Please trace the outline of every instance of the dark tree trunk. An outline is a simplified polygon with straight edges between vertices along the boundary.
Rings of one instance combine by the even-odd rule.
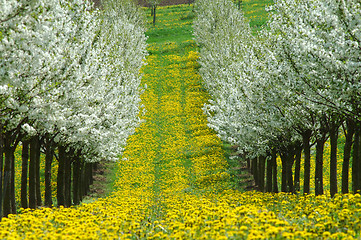
[[[337,149],[338,131],[339,125],[333,122],[331,122],[330,131],[329,130],[330,138],[330,146],[331,150],[330,157],[330,192],[332,198],[338,191],[337,184]]]
[[[361,143],[360,136],[360,131],[361,127],[359,122],[356,123],[354,142],[353,147],[352,172],[352,187],[353,193],[356,193],[361,190],[361,180],[360,182],[361,176],[360,178],[361,172],[361,157],[360,148],[361,150],[360,143]]]
[[[285,152],[281,154],[282,166],[282,182],[281,191],[284,192],[294,192],[293,176],[293,172],[292,168],[294,163],[294,152],[295,154],[294,146],[289,146]]]
[[[153,5],[152,9],[153,7],[153,25],[155,25],[156,21],[156,10],[157,6],[155,5]]]
[[[346,119],[346,138],[344,148],[344,156],[342,168],[342,193],[345,194],[349,192],[349,166],[351,154],[352,145],[353,137],[355,130],[355,124],[353,120],[352,119],[348,119],[347,121]]]
[[[83,199],[84,194],[85,196],[84,189],[84,161],[79,159],[80,160],[79,163],[79,191],[78,189],[79,193],[79,201],[81,202]]]
[[[37,138],[36,136],[38,143],[37,142],[36,155],[36,167],[35,171],[36,177],[36,204],[37,206],[41,206],[42,204],[41,187],[40,172],[40,161],[41,143],[38,136]]]
[[[88,174],[88,179],[89,183],[88,186],[88,190],[86,191],[90,192],[90,187],[93,183],[93,165],[94,165],[93,163],[89,163]]]
[[[86,175],[86,164],[83,160],[81,163],[81,172],[80,177],[81,181],[80,182],[80,193],[81,199],[87,194],[86,191],[86,183],[85,179]]]
[[[97,163],[90,163],[91,167],[89,168],[91,169],[90,172],[90,185],[92,185],[94,181],[93,174],[95,170],[96,172],[97,167]]]
[[[255,184],[256,185],[258,186],[258,176],[257,172],[258,166],[258,162],[257,158],[253,158],[251,164],[251,171],[254,178]]]
[[[14,155],[16,147],[14,147],[12,151],[11,160],[11,178],[10,182],[11,182],[10,188],[11,200],[11,212],[12,214],[16,214],[17,212],[16,207],[16,203],[15,186],[15,155]]]
[[[258,186],[258,190],[262,192],[266,191],[265,190],[265,164],[266,158],[264,156],[260,156],[258,159],[258,175],[259,173],[258,179],[259,183]]]
[[[287,192],[287,172],[288,168],[287,163],[287,154],[289,153],[285,153],[280,155],[282,164],[281,187],[281,191],[283,192]]]
[[[73,164],[73,199],[74,204],[76,205],[80,204],[80,197],[79,188],[79,184],[80,176],[79,178],[80,172],[80,163],[79,159],[74,159]]]
[[[66,156],[65,149],[63,146],[59,146],[58,149],[59,154],[58,161],[57,183],[57,202],[58,206],[63,206],[65,205],[64,186],[64,174],[65,160]]]
[[[35,209],[36,207],[37,200],[36,199],[36,162],[38,146],[38,139],[37,137],[33,137],[30,142],[30,152],[29,171],[29,208]]]
[[[294,188],[293,177],[293,169],[292,169],[294,162],[295,158],[294,157],[294,149],[293,146],[291,150],[290,148],[290,152],[287,157],[287,163],[286,161],[287,171],[287,191],[293,193],[295,192]]]
[[[304,180],[303,193],[305,194],[309,194],[310,192],[310,177],[311,167],[310,160],[311,162],[310,140],[312,132],[311,130],[306,130],[302,135],[303,140],[304,160]]]
[[[5,146],[4,151],[5,155],[4,170],[4,193],[3,212],[3,216],[6,217],[10,214],[11,214],[11,205],[12,200],[11,187],[12,183],[11,182],[12,162],[14,159],[14,151],[12,147],[11,146],[11,141],[10,137],[6,136],[5,139]]]
[[[3,128],[1,124],[0,125],[0,220],[1,222],[3,211],[3,196],[4,198],[3,189],[3,182],[4,174],[3,176],[4,162],[4,145]]]
[[[64,174],[64,179],[65,183],[64,188],[65,206],[70,208],[71,204],[71,170],[72,170],[71,166],[71,162],[72,154],[67,152],[65,160],[65,164],[64,169],[65,169]]]
[[[277,153],[274,149],[272,152],[271,158],[272,156],[272,163],[273,169],[272,167],[273,183],[273,191],[274,193],[278,193],[279,192],[278,185],[278,180],[277,176],[278,172],[277,165]]]
[[[302,149],[302,145],[298,145],[296,148],[295,161],[295,169],[294,184],[295,192],[299,192],[300,190],[300,173],[301,165]]]
[[[247,163],[246,167],[249,172],[251,172],[251,162],[249,158],[246,159],[246,165]]]
[[[267,160],[266,175],[266,192],[272,192],[272,188],[273,184],[272,185],[273,176],[272,172],[273,168],[273,161],[272,156],[268,156]]]
[[[27,188],[28,180],[27,182],[28,176],[28,172],[29,152],[29,142],[27,141],[23,141],[22,144],[22,166],[21,185],[21,207],[25,209],[26,208],[28,208],[28,195]]]
[[[52,192],[51,179],[52,163],[54,154],[54,150],[51,142],[48,141],[50,140],[47,140],[45,148],[46,153],[45,154],[45,197],[44,202],[45,206],[50,207],[52,207],[53,204],[52,199]]]
[[[317,139],[316,144],[316,157],[315,162],[316,160],[315,169],[315,195],[322,195],[323,193],[323,153],[324,149],[325,139],[321,138],[322,139]]]

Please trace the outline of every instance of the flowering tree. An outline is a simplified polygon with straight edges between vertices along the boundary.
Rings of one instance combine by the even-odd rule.
[[[305,155],[304,192],[309,193],[310,159],[310,142],[313,137],[316,144],[316,194],[323,194],[323,145],[330,135],[332,152],[331,169],[335,169],[338,129],[346,117],[347,128],[344,165],[346,182],[348,165],[353,135],[355,131],[354,122],[358,122],[359,90],[359,50],[360,4],[354,1],[349,1],[340,3],[335,1],[278,1],[272,8],[272,15],[267,27],[257,36],[253,37],[244,18],[229,1],[205,1],[198,1],[197,10],[198,16],[195,26],[195,35],[201,46],[201,72],[205,85],[213,98],[204,108],[209,117],[210,126],[216,130],[223,139],[239,146],[240,152],[255,156],[265,155],[276,150],[280,154],[282,161],[282,191],[294,191],[292,167],[296,161],[295,182],[299,182],[300,159],[303,146]],[[334,172],[331,182],[331,190],[336,185]],[[355,166],[357,166],[357,144],[356,148]]]
[[[40,150],[39,140],[46,150],[46,173],[50,172],[55,147],[59,146],[58,204],[71,205],[70,192],[71,170],[73,165],[73,174],[79,173],[81,166],[77,163],[97,162],[103,159],[117,160],[122,152],[127,137],[132,134],[139,121],[138,115],[140,108],[140,81],[139,70],[146,55],[144,29],[134,5],[126,4],[116,9],[108,9],[101,12],[92,9],[90,4],[81,0],[60,1],[54,0],[39,0],[29,3],[25,1],[9,1],[0,3],[1,19],[0,47],[1,51],[0,61],[1,81],[0,90],[1,132],[1,150],[5,152],[5,163],[4,167],[5,183],[2,182],[2,169],[0,177],[0,185],[5,187],[4,215],[8,215],[11,208],[15,212],[14,181],[14,152],[19,142],[23,142],[24,157],[27,151],[27,142],[30,138],[29,195],[30,208],[37,206],[34,202],[40,195],[33,197],[32,184],[34,177],[33,159],[39,159],[40,154],[33,154],[36,149]],[[46,192],[46,205],[51,205],[51,192]],[[51,190],[50,176],[46,174],[46,189]],[[77,177],[73,177],[74,185],[79,185]],[[25,156],[23,164],[28,162]],[[73,187],[73,191],[77,192],[77,187]]]
[[[328,114],[330,120],[327,124],[330,133],[333,152],[333,158],[331,168],[331,195],[337,191],[335,154],[338,127],[346,118],[346,133],[345,156],[343,164],[343,192],[348,192],[348,168],[351,151],[352,140],[354,132],[359,132],[360,113],[359,109],[360,103],[360,80],[360,47],[360,16],[361,10],[359,1],[311,1],[279,1],[272,7],[273,11],[270,27],[276,43],[279,47],[278,54],[280,59],[288,64],[293,72],[298,74],[291,89],[305,101],[311,102],[314,110]],[[354,162],[355,166],[359,166],[359,157],[355,156]],[[356,152],[359,147],[355,144]],[[354,185],[359,185],[354,181]]]

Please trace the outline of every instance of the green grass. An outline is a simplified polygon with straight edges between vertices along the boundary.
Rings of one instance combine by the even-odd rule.
[[[150,44],[154,43],[175,42],[180,43],[190,39],[192,39],[192,32],[193,34],[192,26],[193,22],[192,21],[195,16],[192,10],[192,6],[188,5],[175,5],[171,6],[163,7],[158,7],[156,13],[157,19],[155,25],[152,24],[152,16],[150,16],[150,12],[148,8],[143,10],[146,11],[148,29],[146,35],[149,37],[147,42]]]

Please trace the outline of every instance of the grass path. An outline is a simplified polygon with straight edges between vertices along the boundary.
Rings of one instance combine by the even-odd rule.
[[[192,18],[191,6],[173,6],[158,9],[158,25],[148,30],[150,54],[147,58],[147,65],[142,69],[143,83],[148,86],[142,97],[146,112],[140,117],[145,120],[128,140],[128,145],[119,164],[114,192],[109,197],[98,199],[91,203],[69,208],[45,208],[34,211],[24,209],[22,214],[12,215],[0,222],[0,239],[251,239],[336,238],[360,238],[361,200],[360,195],[337,196],[334,200],[324,196],[317,197],[282,194],[265,194],[251,191],[243,193],[233,189],[233,183],[221,141],[212,130],[207,127],[207,120],[201,108],[209,97],[201,85],[201,80],[197,72],[198,67],[197,60],[198,56],[196,44],[191,40]]]

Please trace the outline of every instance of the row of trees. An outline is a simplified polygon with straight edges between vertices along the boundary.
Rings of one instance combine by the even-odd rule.
[[[201,45],[200,70],[204,83],[213,98],[204,108],[209,120],[209,126],[216,130],[221,138],[238,146],[239,153],[249,161],[260,191],[278,191],[276,157],[280,155],[282,162],[282,178],[281,191],[288,192],[300,191],[300,168],[302,152],[304,157],[303,192],[310,194],[311,146],[315,145],[315,195],[323,194],[324,189],[323,182],[324,162],[323,155],[325,143],[329,138],[331,147],[330,166],[330,191],[332,196],[339,191],[337,187],[337,142],[340,131],[345,135],[344,154],[342,169],[342,193],[349,192],[349,167],[352,159],[352,192],[361,191],[361,142],[360,138],[361,124],[361,58],[361,5],[359,1],[353,0],[340,1],[334,0],[279,0],[269,8],[269,20],[264,29],[253,36],[248,21],[231,0],[199,0],[196,7],[198,16],[194,26],[196,40]]]
[[[146,52],[146,39],[144,32],[143,20],[138,10],[131,1],[105,1],[101,10],[93,9],[89,2],[82,0],[10,0],[0,2],[0,156],[0,217],[16,212],[15,191],[15,162],[14,153],[18,146],[22,144],[22,172],[21,207],[34,207],[42,204],[39,184],[40,153],[45,153],[45,205],[52,206],[51,177],[51,165],[54,155],[58,162],[57,185],[57,204],[67,206],[78,203],[91,182],[92,164],[104,160],[118,160],[128,137],[139,123],[140,99],[141,91],[139,69],[143,65]]]

